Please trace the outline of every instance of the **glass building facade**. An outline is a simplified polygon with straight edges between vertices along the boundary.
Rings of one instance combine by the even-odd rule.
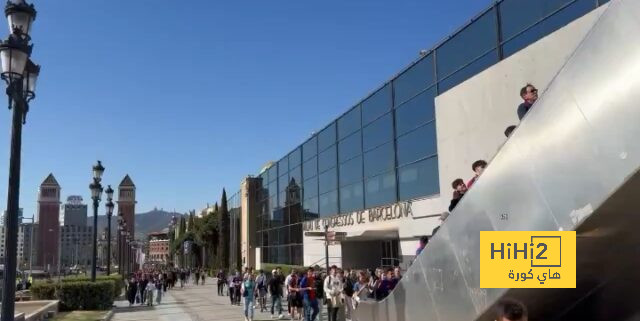
[[[230,224],[230,249],[229,258],[231,266],[240,269],[244,264],[240,251],[241,247],[241,219],[242,211],[241,192],[239,191],[227,197],[227,207],[229,212]]]
[[[438,163],[434,98],[453,87],[607,2],[607,0],[504,0],[497,2],[474,18],[467,24],[426,53],[419,59],[305,142],[260,174],[262,182],[258,223],[258,244],[262,249],[262,262],[302,265],[302,221],[355,211],[401,201],[431,196],[439,194]]]

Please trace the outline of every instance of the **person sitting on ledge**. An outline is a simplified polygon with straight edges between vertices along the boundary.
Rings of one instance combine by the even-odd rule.
[[[467,191],[467,187],[464,182],[461,178],[457,178],[452,182],[452,186],[454,190],[453,195],[453,197],[448,208],[449,212],[452,212],[466,192]]]
[[[519,105],[517,111],[518,116],[521,121],[526,114],[537,100],[538,98],[538,90],[531,84],[526,84],[520,91],[520,95],[524,102]]]

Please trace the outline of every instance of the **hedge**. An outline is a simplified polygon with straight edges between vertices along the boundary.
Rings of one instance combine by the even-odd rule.
[[[121,275],[114,274],[108,276],[104,275],[100,276],[96,276],[96,281],[110,281],[114,282],[114,298],[119,297],[122,293],[124,287],[124,283]],[[61,279],[63,283],[70,282],[79,282],[90,281],[90,277],[84,276],[72,276]]]
[[[261,263],[261,268],[266,274],[270,275],[272,270],[273,270],[277,267],[281,268],[283,274],[286,275],[290,274],[291,270],[295,269],[299,273],[306,271],[307,267],[295,265],[271,264],[273,263]]]
[[[65,281],[60,283],[46,282],[35,283],[31,288],[31,292],[36,300],[53,300],[58,299],[60,302],[60,308],[62,311],[81,310],[104,310],[112,307],[114,300],[114,282],[110,280],[99,280],[95,282],[85,281]]]

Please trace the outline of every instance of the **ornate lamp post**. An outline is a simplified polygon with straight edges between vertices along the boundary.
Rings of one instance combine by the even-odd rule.
[[[107,201],[105,205],[106,207],[107,223],[107,275],[111,275],[111,216],[112,218],[114,208],[113,197],[114,191],[109,184],[105,192],[107,196]]]
[[[40,68],[29,59],[32,49],[30,43],[30,35],[31,25],[36,16],[36,11],[33,5],[28,4],[21,0],[16,0],[8,2],[5,8],[5,13],[8,20],[10,34],[7,40],[0,42],[0,57],[2,70],[1,77],[7,84],[6,92],[8,97],[9,108],[13,110],[9,170],[9,181],[7,202],[6,229],[6,247],[3,284],[4,294],[2,298],[1,321],[9,321],[14,319],[15,305],[15,288],[19,221],[18,223],[21,151],[22,126],[25,122],[30,100],[35,99],[35,86]]]
[[[122,256],[122,234],[124,221],[121,215],[118,215],[118,223],[117,240],[118,252],[117,256],[118,266],[118,273],[122,275],[123,279],[124,277],[123,263]]]
[[[97,218],[98,212],[98,206],[101,199],[101,195],[103,191],[102,185],[100,184],[101,180],[103,174],[105,169],[102,165],[100,161],[97,161],[97,164],[93,166],[93,181],[90,185],[91,195],[92,195],[94,215],[93,234],[93,251],[92,262],[91,281],[95,282],[96,278],[97,244],[97,228],[98,222]]]

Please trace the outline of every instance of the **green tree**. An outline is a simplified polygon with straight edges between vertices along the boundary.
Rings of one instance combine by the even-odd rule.
[[[229,269],[230,244],[230,220],[227,205],[226,189],[223,189],[218,218],[219,244],[218,256],[220,267],[224,269]]]

